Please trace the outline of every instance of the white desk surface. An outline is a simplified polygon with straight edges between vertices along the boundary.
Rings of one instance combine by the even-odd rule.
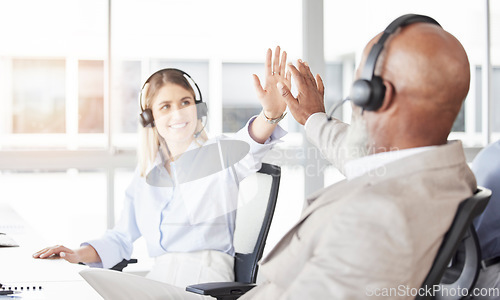
[[[24,299],[28,300],[37,299],[55,300],[64,299],[84,300],[103,299],[79,274],[78,271],[88,268],[87,266],[72,264],[60,259],[35,259],[31,257],[33,253],[47,246],[38,237],[35,230],[29,227],[10,206],[0,203],[0,232],[5,233],[19,244],[19,247],[0,247],[0,281],[4,286],[19,290],[23,288],[21,293],[14,296],[0,296],[0,300],[5,299]]]

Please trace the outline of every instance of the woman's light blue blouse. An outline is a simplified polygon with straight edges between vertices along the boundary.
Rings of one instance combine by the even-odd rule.
[[[107,231],[101,238],[89,241],[81,245],[92,245],[100,256],[102,263],[88,264],[93,267],[110,268],[123,259],[130,259],[132,253],[134,241],[143,236],[146,242],[149,255],[153,257],[159,256],[167,252],[190,252],[204,250],[218,250],[234,256],[234,250],[232,240],[234,229],[238,195],[238,185],[241,180],[260,169],[262,159],[265,155],[286,133],[281,127],[277,126],[269,139],[263,144],[256,143],[250,136],[248,129],[255,116],[244,127],[231,138],[246,142],[250,147],[248,154],[233,166],[204,177],[191,181],[167,187],[152,186],[146,182],[146,178],[140,176],[137,169],[132,180],[126,191],[123,210],[119,220],[113,229]],[[175,173],[176,166],[175,161],[170,163],[171,173]],[[226,140],[230,138],[223,136],[218,136],[217,140]],[[214,142],[210,140],[206,143]]]

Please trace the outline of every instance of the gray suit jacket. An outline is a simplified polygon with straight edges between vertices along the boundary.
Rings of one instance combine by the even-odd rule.
[[[307,199],[306,206],[300,219],[261,263],[261,275],[267,279],[240,299],[365,299],[371,296],[385,296],[382,298],[412,299],[429,271],[443,237],[451,223],[459,203],[471,195],[476,188],[475,179],[466,162],[460,142],[452,142],[446,145],[395,161],[367,175],[335,184],[319,191]],[[316,136],[331,137],[333,133],[324,133]],[[321,131],[329,129],[326,125]],[[322,143],[327,143],[328,139],[324,139]]]

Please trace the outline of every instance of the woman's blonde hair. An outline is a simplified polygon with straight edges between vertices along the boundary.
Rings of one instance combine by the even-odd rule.
[[[141,93],[140,105],[142,110],[151,109],[155,98],[161,88],[167,84],[175,84],[185,89],[192,94],[194,100],[196,97],[195,91],[184,75],[182,71],[175,69],[163,69],[153,74],[146,82],[149,86],[146,90],[144,87]],[[153,164],[158,152],[160,144],[160,138],[156,127],[152,126],[142,127],[141,125],[139,129],[140,141],[137,152],[138,154],[138,164],[140,175],[144,177],[149,166]],[[196,135],[195,140],[199,145],[203,144],[207,139],[207,135],[204,129],[200,118],[198,121],[198,128],[201,128],[200,134]]]

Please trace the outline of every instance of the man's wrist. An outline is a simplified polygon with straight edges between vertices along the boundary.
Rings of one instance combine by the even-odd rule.
[[[309,116],[304,124],[304,127],[307,131],[307,127],[310,122],[312,119],[317,117],[318,116],[324,116],[326,119],[326,113],[324,112],[318,112],[314,113],[310,115]]]

